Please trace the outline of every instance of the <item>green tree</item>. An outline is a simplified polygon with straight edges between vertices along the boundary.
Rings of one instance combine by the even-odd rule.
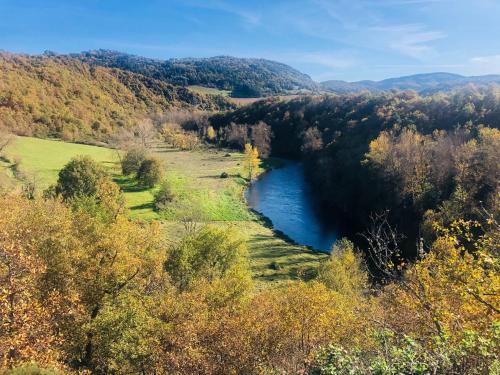
[[[136,147],[126,151],[121,161],[121,166],[123,175],[128,175],[135,174],[138,172],[143,161],[146,159],[147,155],[145,148]]]
[[[155,185],[160,182],[163,176],[163,167],[161,162],[156,158],[151,157],[142,161],[138,171],[137,172],[137,178],[140,184],[146,187],[151,188]]]
[[[174,200],[175,196],[171,185],[169,181],[166,179],[162,181],[162,182],[159,190],[155,193],[154,200],[154,206],[155,210],[160,211],[166,208],[168,204]]]
[[[174,284],[181,290],[187,289],[196,279],[203,278],[211,282],[216,280],[237,269],[241,269],[241,267],[246,261],[246,247],[244,242],[236,231],[230,228],[219,228],[210,226],[206,226],[200,230],[186,237],[176,246],[172,247],[165,265],[165,269],[169,274]]]
[[[89,157],[85,156],[72,159],[60,172],[58,181],[55,187],[55,192],[63,197],[65,201],[70,202],[73,209],[87,212],[94,217],[99,217],[103,220],[108,222],[116,219],[118,215],[124,212],[125,200],[123,195],[118,185],[112,181],[110,177],[101,166]]]
[[[79,156],[70,160],[59,173],[59,177],[55,189],[56,193],[61,196],[66,200],[80,196],[91,196],[96,194],[99,181],[107,176],[107,175],[103,168],[91,158],[87,156]]]

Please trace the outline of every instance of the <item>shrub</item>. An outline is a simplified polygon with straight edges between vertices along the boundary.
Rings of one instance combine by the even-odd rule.
[[[227,172],[222,172],[220,176],[220,178],[228,178],[229,176]]]
[[[172,190],[171,184],[168,180],[164,180],[161,185],[160,190],[155,194],[154,201],[154,208],[156,211],[160,211],[166,208],[167,205],[174,200],[175,196],[175,195]]]
[[[142,163],[146,158],[146,150],[143,148],[133,148],[135,149],[127,150],[121,162],[121,166],[123,175],[130,175],[134,173],[137,173]]]
[[[143,186],[150,188],[160,182],[163,176],[162,162],[156,158],[148,158],[143,160],[141,164],[137,173],[137,178],[140,184]]]

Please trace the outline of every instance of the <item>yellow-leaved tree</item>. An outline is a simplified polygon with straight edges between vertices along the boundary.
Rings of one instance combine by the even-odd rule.
[[[252,146],[250,143],[246,143],[244,151],[244,163],[243,167],[244,167],[245,174],[249,180],[253,180],[260,163],[259,152],[256,146]]]
[[[213,127],[212,126],[208,126],[206,133],[206,136],[208,140],[213,141],[216,137],[216,133]]]

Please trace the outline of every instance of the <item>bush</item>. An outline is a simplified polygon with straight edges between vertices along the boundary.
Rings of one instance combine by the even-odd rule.
[[[121,166],[123,175],[130,175],[134,173],[137,174],[142,163],[146,158],[146,150],[143,148],[133,148],[135,149],[127,150],[121,162]]]
[[[154,201],[154,208],[156,211],[160,211],[166,208],[167,205],[174,200],[175,196],[172,190],[171,184],[168,180],[164,180],[161,185],[160,190],[155,194]]]
[[[269,269],[274,270],[281,270],[282,268],[282,266],[277,262],[273,262],[269,264]]]
[[[143,160],[141,164],[137,173],[137,178],[140,184],[146,187],[151,188],[155,185],[160,182],[163,176],[163,172],[162,163],[156,158],[148,158]]]
[[[220,176],[220,178],[228,178],[229,176],[227,172],[222,172]]]
[[[72,159],[59,173],[59,178],[55,188],[56,194],[61,195],[65,200],[79,196],[91,196],[96,194],[98,181],[108,175],[101,166],[88,156],[81,156]]]

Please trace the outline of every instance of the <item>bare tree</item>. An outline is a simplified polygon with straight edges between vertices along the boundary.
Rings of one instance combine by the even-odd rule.
[[[301,150],[306,153],[312,153],[319,150],[323,148],[323,143],[321,131],[316,127],[311,127],[304,132],[302,136],[302,143]]]
[[[416,301],[432,318],[432,324],[436,332],[440,337],[444,337],[444,332],[438,309],[428,294],[425,284],[421,279],[418,272],[410,272],[410,274],[405,276],[401,253],[399,243],[403,237],[399,234],[395,228],[391,226],[388,220],[388,210],[380,214],[376,214],[372,215],[372,224],[366,233],[362,234],[368,244],[368,252],[373,265],[386,283],[391,281],[409,297]],[[419,256],[423,257],[423,243],[418,243]],[[415,269],[410,267],[410,271]]]
[[[147,148],[151,148],[155,139],[156,139],[158,132],[151,119],[146,119],[141,121],[136,125],[132,129],[134,135],[139,141],[142,147]]]
[[[271,128],[269,125],[262,121],[259,121],[259,123],[251,127],[251,139],[253,143],[258,149],[261,156],[265,158],[269,156],[271,152],[271,140],[273,136]]]
[[[145,153],[146,150],[152,147],[156,138],[157,138],[158,132],[151,119],[145,119],[137,124],[133,127],[128,129],[123,127],[114,133],[110,140],[110,144],[116,151],[117,157],[120,163],[122,163],[123,154],[122,151],[139,150],[143,149]]]
[[[232,122],[226,130],[226,140],[230,145],[240,147],[238,148],[243,149],[246,143],[248,143],[248,130],[246,125],[239,125]]]
[[[374,267],[378,277],[382,277],[386,281],[393,281],[400,278],[401,274],[401,269],[397,266],[401,260],[401,251],[399,247],[399,243],[404,237],[398,233],[396,229],[391,226],[388,220],[388,211],[381,213],[376,213],[371,215],[371,225],[366,232],[361,234],[368,244],[368,254],[370,258],[372,266]]]
[[[109,144],[115,149],[120,165],[122,162],[122,151],[126,151],[131,149],[136,146],[135,138],[133,133],[130,129],[121,128],[114,133],[111,138]]]

